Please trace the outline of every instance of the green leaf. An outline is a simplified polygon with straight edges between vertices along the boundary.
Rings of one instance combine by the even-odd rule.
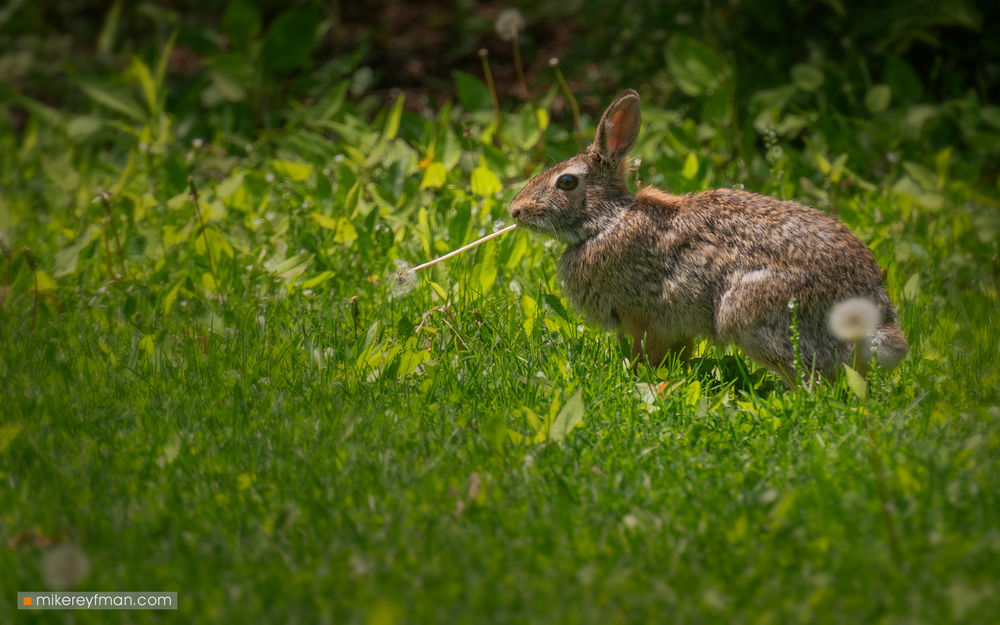
[[[313,166],[309,164],[284,160],[272,160],[271,165],[275,172],[294,181],[300,182],[305,180],[312,174]]]
[[[171,309],[182,283],[183,283],[187,275],[182,274],[180,279],[166,294],[162,299],[160,303],[161,308],[164,314],[169,313]]]
[[[133,57],[131,65],[128,72],[139,84],[144,97],[145,97],[147,109],[150,113],[154,113],[158,107],[158,98],[156,86],[151,72],[148,66],[137,57]]]
[[[550,120],[548,111],[539,107],[535,112],[537,124],[540,132],[544,132],[547,128],[549,124]]]
[[[891,89],[888,85],[881,84],[872,86],[866,94],[864,100],[866,108],[872,113],[879,113],[888,109],[891,101]]]
[[[584,404],[582,398],[582,389],[578,388],[562,408],[552,423],[549,432],[549,439],[558,442],[564,440],[568,433],[582,423],[584,416]]]
[[[485,197],[491,196],[502,191],[502,186],[500,180],[491,170],[484,166],[479,166],[474,169],[471,176],[471,189],[473,194]]]
[[[266,261],[264,265],[268,270],[288,281],[296,279],[309,265],[313,258],[312,254],[302,253],[277,262],[270,260]]]
[[[53,275],[58,278],[72,273],[76,271],[77,263],[80,252],[88,245],[101,235],[102,230],[101,226],[94,224],[90,224],[85,232],[74,241],[73,243],[56,253],[53,268]]]
[[[300,286],[304,289],[311,288],[323,283],[338,274],[334,272],[327,270],[303,282]]]
[[[235,173],[216,185],[215,193],[218,198],[225,200],[229,198],[238,190],[242,188],[246,172],[240,171]]]
[[[209,272],[202,273],[201,282],[204,289],[210,292],[218,292],[219,288],[219,285],[214,276]]]
[[[405,95],[399,95],[395,101],[387,117],[383,131],[383,140],[388,141],[395,138],[399,129],[403,107],[405,99]]]
[[[146,116],[141,106],[137,103],[131,97],[121,93],[113,92],[101,86],[87,82],[81,82],[80,87],[87,96],[95,102],[105,107],[123,114],[137,121],[144,121]]]
[[[103,121],[99,118],[91,116],[81,116],[72,118],[67,124],[66,131],[70,138],[76,141],[81,141],[87,138],[99,130],[103,125]]]
[[[813,91],[819,88],[824,83],[825,77],[822,71],[815,66],[810,64],[801,63],[794,65],[791,69],[791,76],[796,86],[804,91]]]
[[[434,162],[429,164],[424,173],[420,186],[421,189],[434,188],[440,188],[445,184],[446,180],[447,171],[444,165],[438,162]]]
[[[153,356],[155,349],[155,338],[153,334],[145,334],[140,340],[138,345],[141,350],[145,352],[147,356]]]
[[[245,0],[230,0],[222,16],[221,25],[223,30],[229,37],[232,46],[237,49],[244,49],[250,41],[260,33],[262,25],[261,15],[256,3]]]
[[[470,112],[488,109],[492,109],[492,100],[488,88],[478,79],[474,76],[465,72],[455,70],[452,73],[455,83],[459,101],[464,109]]]
[[[377,142],[370,151],[365,161],[365,166],[371,168],[383,160],[382,156],[390,142],[395,138],[399,128],[404,100],[404,96],[400,95],[396,100],[393,106],[390,110],[386,118],[382,133]]]
[[[527,336],[532,336],[533,331],[537,319],[538,309],[537,301],[529,295],[523,294],[520,299],[521,307],[524,320],[522,325]]]
[[[865,380],[856,370],[845,364],[846,382],[854,394],[860,398],[862,402],[867,400],[868,385]]]
[[[899,100],[907,104],[917,101],[923,96],[923,86],[919,75],[906,62],[896,55],[888,55],[885,60],[885,80]]]
[[[321,22],[321,17],[317,8],[312,3],[304,6],[287,10],[271,22],[264,36],[261,52],[261,58],[267,67],[278,72],[286,72],[303,66],[308,60],[317,42],[318,29]]]
[[[687,153],[681,173],[684,178],[691,179],[697,175],[699,168],[699,164],[697,156],[693,153]]]
[[[484,294],[488,292],[496,282],[498,272],[496,258],[496,254],[491,250],[487,250],[482,255],[482,259],[476,267],[474,275],[474,282],[477,286],[479,293]],[[490,242],[484,245],[492,247],[494,243]]]
[[[18,423],[8,423],[0,426],[0,453],[5,451],[23,429],[22,425]]]
[[[116,0],[106,15],[103,26],[98,38],[97,51],[102,55],[109,55],[112,51],[114,40],[116,36],[123,6],[123,0]]]
[[[439,297],[442,302],[448,302],[448,297],[447,293],[442,286],[433,281],[429,281],[428,283],[434,293]]]
[[[418,210],[417,217],[417,223],[416,232],[422,248],[426,256],[429,258],[432,252],[431,243],[431,236],[429,216],[427,209],[422,207]]]
[[[358,237],[356,230],[347,218],[342,217],[337,220],[336,234],[334,236],[334,242],[340,244],[347,244],[355,241]]]
[[[667,63],[670,71],[681,90],[689,96],[697,96],[714,91],[722,82],[724,75],[724,68],[715,53],[707,46],[694,38],[683,35],[677,35],[672,38],[668,45],[666,53]]]
[[[916,300],[920,292],[920,276],[918,273],[914,273],[907,281],[903,288],[902,292],[904,300],[911,301]]]
[[[981,119],[990,125],[997,129],[1000,129],[1000,106],[987,105],[981,108],[979,112]]]
[[[335,230],[337,229],[338,224],[337,220],[318,212],[312,212],[309,216],[315,220],[319,226],[326,229]]]

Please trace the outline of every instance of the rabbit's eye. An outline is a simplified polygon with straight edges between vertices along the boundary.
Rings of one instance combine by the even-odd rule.
[[[568,174],[563,174],[557,179],[556,186],[560,189],[566,191],[570,191],[576,188],[579,183],[578,177]]]

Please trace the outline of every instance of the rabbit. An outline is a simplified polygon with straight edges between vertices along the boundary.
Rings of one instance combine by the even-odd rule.
[[[557,266],[566,297],[589,321],[633,338],[633,360],[644,355],[657,366],[671,353],[689,359],[695,338],[708,338],[721,345],[736,344],[750,359],[772,370],[791,387],[795,387],[796,362],[790,328],[794,301],[802,363],[831,380],[848,364],[864,373],[867,359],[873,355],[881,367],[894,368],[909,349],[871,251],[843,224],[818,210],[796,203],[741,190],[719,189],[679,196],[646,186],[633,195],[626,186],[627,161],[640,129],[639,94],[625,89],[602,115],[593,141],[584,152],[558,164],[530,180],[510,202],[510,215],[518,224],[567,244]],[[850,329],[857,320],[868,325],[859,332]],[[843,302],[862,302],[858,305],[835,306]]]

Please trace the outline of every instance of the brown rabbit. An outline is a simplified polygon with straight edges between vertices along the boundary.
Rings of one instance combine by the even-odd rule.
[[[563,241],[568,245],[558,265],[566,296],[589,320],[633,337],[633,356],[640,356],[644,344],[649,360],[657,365],[671,351],[690,356],[695,337],[709,337],[720,344],[736,343],[750,358],[770,368],[794,387],[795,360],[790,328],[790,300],[796,300],[802,362],[831,379],[843,363],[862,367],[873,343],[878,364],[891,369],[909,350],[871,251],[841,223],[817,210],[792,202],[738,190],[722,189],[678,196],[647,186],[633,196],[626,186],[627,158],[640,130],[639,95],[627,89],[613,101],[601,118],[593,143],[582,153],[560,163],[529,181],[511,203],[510,214],[520,224]],[[871,326],[851,336],[837,328],[849,327],[856,316]],[[831,320],[836,303],[860,300],[870,312],[843,305]]]

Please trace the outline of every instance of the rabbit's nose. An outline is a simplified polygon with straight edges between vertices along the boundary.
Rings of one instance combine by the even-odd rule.
[[[510,208],[510,214],[513,219],[516,220],[518,219],[519,215],[522,211],[521,207],[517,204],[512,204]]]

